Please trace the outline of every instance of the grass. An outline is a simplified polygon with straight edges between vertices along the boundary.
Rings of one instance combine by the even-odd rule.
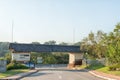
[[[9,70],[5,72],[0,73],[0,78],[3,78],[15,75],[16,74],[27,72],[30,70],[28,69],[17,69],[15,70]]]
[[[88,65],[86,68],[88,69],[95,70],[105,67],[104,65],[98,64],[94,64],[92,65]]]
[[[120,76],[120,71],[109,71],[109,67],[104,67],[96,70],[102,72],[115,75]]]
[[[111,71],[110,72],[109,67],[101,65],[92,65],[85,68],[88,68],[86,69],[95,70],[101,72],[103,72],[109,74],[120,76],[120,71]]]
[[[76,66],[81,69],[85,69],[86,67],[86,65],[82,65],[80,66]]]

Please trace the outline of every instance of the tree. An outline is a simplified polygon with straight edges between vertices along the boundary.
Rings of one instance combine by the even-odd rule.
[[[12,59],[10,51],[9,53],[6,53],[5,58],[7,60],[7,64],[9,64],[11,61]]]
[[[68,43],[63,42],[58,45],[68,45]]]
[[[43,44],[50,45],[55,45],[56,43],[56,41],[52,40],[47,42],[46,42]]]
[[[52,53],[48,52],[50,53],[46,52],[47,53],[43,52],[41,53],[33,52],[31,54],[31,61],[37,63],[37,57],[42,57],[43,61],[43,64],[59,64],[68,63],[69,57],[70,56],[66,53],[64,53],[56,52]]]
[[[1,57],[5,56],[5,54],[9,52],[9,42],[0,42],[0,55]]]
[[[83,51],[87,51],[91,57],[92,56],[94,58],[103,58],[105,54],[106,50],[105,46],[103,45],[103,41],[102,41],[104,38],[105,33],[101,31],[98,31],[95,35],[93,32],[89,32],[91,33],[87,36],[89,37],[84,38],[81,43],[81,48]]]
[[[38,42],[32,42],[32,44],[41,44]]]
[[[108,59],[110,64],[120,64],[120,23],[118,24],[117,24],[114,30],[113,29],[113,33],[112,31],[109,35],[107,35],[105,43],[106,43],[107,48],[107,52],[106,56]]]
[[[74,43],[74,45],[79,46],[81,45],[81,42],[78,42]]]
[[[56,64],[57,62],[57,61],[54,56],[49,56],[51,55],[47,56],[48,57],[44,58],[44,64]]]

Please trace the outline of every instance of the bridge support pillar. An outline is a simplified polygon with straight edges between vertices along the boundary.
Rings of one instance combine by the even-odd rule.
[[[82,65],[83,54],[81,53],[69,53],[69,61],[68,68],[73,68],[77,65]]]

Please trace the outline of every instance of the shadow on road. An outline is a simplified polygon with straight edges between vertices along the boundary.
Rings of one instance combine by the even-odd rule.
[[[42,73],[43,72],[39,73],[35,73],[31,75],[29,76],[31,77],[40,76],[52,74],[54,73],[44,73],[46,72]]]

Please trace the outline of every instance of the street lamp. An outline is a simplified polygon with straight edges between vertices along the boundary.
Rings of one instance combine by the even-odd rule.
[[[85,55],[86,63],[86,67],[87,65],[88,61],[87,63],[87,57],[88,53],[86,51]]]

